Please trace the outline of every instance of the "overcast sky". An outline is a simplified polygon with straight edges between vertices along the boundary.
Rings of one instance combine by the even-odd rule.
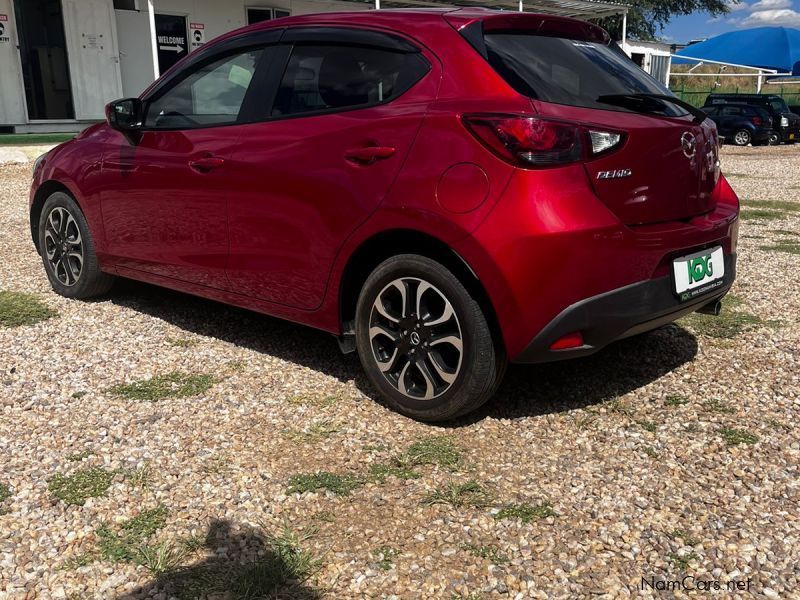
[[[675,18],[664,30],[661,37],[667,41],[686,42],[691,39],[706,38],[730,31],[746,28],[769,26],[783,26],[800,28],[800,0],[750,0],[738,3],[731,3],[731,12],[725,17],[712,17],[705,13],[697,13],[687,16]]]

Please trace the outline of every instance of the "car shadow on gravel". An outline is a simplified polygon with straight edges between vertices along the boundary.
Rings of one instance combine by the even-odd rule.
[[[141,600],[152,597],[185,599],[214,598],[277,598],[296,600],[315,600],[323,597],[321,592],[303,582],[311,573],[317,564],[311,555],[291,545],[278,543],[251,529],[234,533],[230,522],[216,519],[210,525],[201,549],[214,555],[193,564],[170,570],[155,580],[117,598],[117,600]]]
[[[647,385],[693,359],[698,351],[697,339],[693,334],[675,323],[651,332],[617,342],[589,357],[545,364],[529,365],[510,365],[503,382],[495,397],[476,412],[453,424],[455,426],[470,424],[486,417],[503,418],[516,418],[542,415],[573,410],[608,401]]]
[[[620,341],[590,357],[540,365],[510,365],[502,385],[493,399],[478,411],[448,425],[452,427],[468,425],[484,418],[518,418],[567,411],[600,403],[647,385],[693,359],[699,350],[695,336],[680,326],[672,324],[649,333]],[[346,382],[354,381],[359,390],[372,399],[378,398],[364,377],[356,354],[341,355],[334,337],[318,330],[185,294],[123,279],[116,285],[111,300],[116,304],[156,317],[188,332],[217,339],[305,366]]]

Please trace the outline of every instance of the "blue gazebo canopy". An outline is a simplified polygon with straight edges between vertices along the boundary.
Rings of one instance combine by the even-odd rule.
[[[680,55],[698,59],[775,70],[786,73],[790,72],[795,75],[800,75],[800,30],[786,27],[762,27],[725,33],[702,42],[690,45],[676,53],[673,64],[684,64],[698,61],[681,59]]]

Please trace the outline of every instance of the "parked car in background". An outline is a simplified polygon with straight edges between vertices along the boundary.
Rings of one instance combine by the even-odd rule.
[[[702,111],[681,101],[617,50],[606,31],[590,23],[547,15],[474,9],[444,10],[425,9],[316,14],[277,19],[234,31],[194,51],[138,97],[110,102],[106,119],[36,161],[30,197],[31,232],[53,290],[69,298],[87,298],[108,292],[115,276],[138,279],[309,325],[336,334],[344,351],[357,351],[369,381],[390,406],[416,419],[448,420],[476,409],[496,391],[508,361],[534,363],[586,356],[619,339],[654,329],[697,310],[716,314],[735,277],[739,202],[719,168],[717,129]]]
[[[754,145],[770,143],[777,134],[773,129],[773,122],[771,116],[762,108],[745,104],[724,104],[726,105],[707,106],[702,109],[717,126],[718,133],[724,138],[724,142],[740,146]]]
[[[777,95],[757,94],[711,93],[706,99],[704,106],[718,106],[724,104],[747,104],[760,107],[769,113],[773,121],[774,136],[769,143],[794,143],[800,140],[800,116],[792,113],[783,98]]]

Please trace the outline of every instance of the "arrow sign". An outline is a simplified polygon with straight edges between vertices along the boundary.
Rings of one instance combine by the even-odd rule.
[[[176,46],[159,46],[159,50],[173,51],[177,53],[179,53],[184,50],[182,46],[174,45]]]

